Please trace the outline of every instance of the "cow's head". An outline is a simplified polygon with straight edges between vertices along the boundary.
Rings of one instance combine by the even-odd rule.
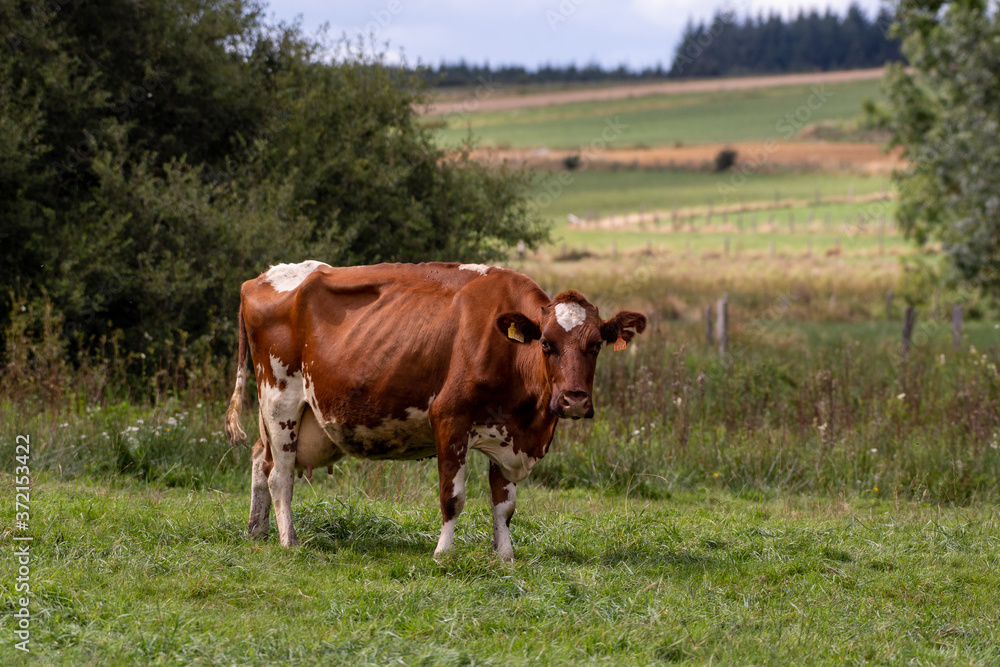
[[[605,343],[615,343],[620,337],[626,344],[645,329],[647,321],[643,314],[632,311],[623,311],[606,321],[601,319],[597,308],[588,302],[584,296],[575,290],[560,293],[551,303],[541,308],[540,319],[536,320],[517,312],[502,314],[495,324],[511,344],[537,345],[537,351],[542,357],[547,381],[551,388],[550,411],[559,417],[576,419],[593,417],[594,411],[592,398],[593,382],[598,354]]]

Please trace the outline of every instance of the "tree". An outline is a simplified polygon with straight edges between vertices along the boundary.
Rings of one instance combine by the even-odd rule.
[[[902,0],[896,14],[895,32],[904,37],[903,51],[913,67],[912,75],[898,65],[890,67],[885,80],[889,103],[883,119],[893,134],[892,144],[902,146],[909,165],[895,175],[900,193],[898,220],[905,232],[921,245],[931,239],[940,241],[956,278],[995,293],[1000,286],[1000,48],[1000,19],[995,8],[977,0],[954,2]]]
[[[266,25],[260,3],[240,0],[107,0],[98,4],[61,0],[0,0],[0,331],[5,330],[13,299],[47,299],[65,321],[67,338],[81,351],[105,336],[120,338],[125,351],[161,360],[168,349],[194,345],[206,355],[230,356],[240,283],[273,263],[314,257],[334,264],[432,260],[491,261],[522,240],[531,248],[547,238],[547,227],[527,209],[528,174],[473,163],[467,150],[447,155],[418,121],[413,106],[422,99],[422,74],[390,66],[345,43],[331,62],[325,45],[303,36],[297,25]]]

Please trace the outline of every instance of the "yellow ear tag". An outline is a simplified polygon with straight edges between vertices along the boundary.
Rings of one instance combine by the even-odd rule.
[[[507,333],[508,337],[513,340],[523,343],[524,339],[523,335],[518,331],[514,322],[511,322]]]
[[[614,341],[613,348],[616,351],[624,351],[627,347],[627,343],[620,334],[615,342]]]

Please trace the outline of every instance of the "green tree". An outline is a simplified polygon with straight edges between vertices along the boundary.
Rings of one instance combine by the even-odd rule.
[[[919,0],[902,0],[897,10],[895,31],[904,38],[903,50],[913,67],[911,74],[898,65],[890,67],[885,80],[889,102],[884,120],[893,134],[893,144],[902,146],[909,165],[896,175],[900,193],[899,225],[917,242],[940,241],[957,279],[994,293],[1000,286],[1000,48],[1000,19],[995,8],[978,1],[947,2]]]
[[[237,0],[107,0],[98,4],[60,0],[0,0],[0,330],[5,329],[12,298],[49,300],[63,319],[72,346],[82,351],[104,336],[118,336],[128,351],[162,360],[167,350],[195,346],[205,355],[230,355],[240,283],[273,263],[314,257],[335,264],[432,260],[486,261],[499,259],[521,239],[531,248],[547,238],[547,228],[526,209],[527,174],[485,167],[470,160],[467,151],[445,155],[412,111],[421,98],[423,75],[392,67],[345,43],[331,63],[326,45],[304,37],[297,26],[265,24],[262,4]]]

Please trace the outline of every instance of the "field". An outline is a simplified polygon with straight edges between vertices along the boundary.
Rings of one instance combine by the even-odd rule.
[[[440,131],[441,142],[450,145],[457,144],[471,132],[484,146],[571,148],[588,147],[596,140],[601,140],[610,118],[622,126],[617,136],[604,135],[608,147],[644,146],[775,139],[789,139],[806,123],[850,119],[860,114],[863,100],[881,100],[878,80],[826,85],[823,99],[819,102],[811,85],[640,97],[616,100],[582,102],[496,112],[456,113],[428,117],[427,122],[444,128]],[[803,121],[788,122],[785,117],[810,103],[816,108],[803,111]],[[734,123],[734,112],[738,109],[739,121]]]
[[[510,567],[491,559],[482,484],[475,486],[460,528],[457,553],[438,565],[428,556],[438,524],[429,483],[376,494],[341,484],[311,493],[302,486],[296,517],[305,546],[293,551],[249,541],[240,535],[246,503],[241,491],[153,489],[144,484],[103,480],[72,485],[42,480],[35,490],[41,519],[32,578],[38,592],[33,640],[36,661],[52,664],[441,664],[696,663],[749,664],[810,662],[991,664],[999,660],[996,563],[998,517],[985,508],[946,510],[921,504],[871,498],[760,497],[706,488],[661,501],[527,487],[514,521],[519,561]]]
[[[3,512],[0,645],[4,661],[47,664],[748,664],[997,664],[1000,659],[1000,324],[989,298],[926,278],[937,269],[938,247],[916,247],[893,226],[894,194],[888,169],[845,158],[831,168],[777,159],[739,183],[700,164],[667,166],[626,156],[625,150],[670,151],[678,141],[710,155],[727,142],[763,143],[810,93],[806,85],[596,100],[426,119],[451,146],[471,127],[486,145],[524,147],[479,155],[484,161],[513,156],[534,173],[531,209],[553,224],[553,243],[508,261],[549,291],[579,288],[608,316],[625,307],[647,313],[650,327],[623,352],[602,351],[595,374],[595,419],[559,424],[552,450],[518,489],[518,506],[511,525],[516,561],[502,564],[492,554],[485,458],[469,457],[468,503],[458,522],[455,553],[437,563],[431,557],[440,527],[435,461],[400,463],[349,461],[296,483],[293,511],[302,546],[291,550],[244,536],[249,500],[249,451],[226,445],[221,426],[235,371],[230,364],[189,364],[175,375],[177,390],[163,392],[165,368],[126,381],[114,349],[73,369],[47,362],[52,337],[32,346],[24,381],[0,394],[0,453],[14,472],[17,435],[31,437],[30,528],[15,531],[15,476],[2,474]],[[14,649],[17,563],[9,554],[24,534],[31,535],[31,655]],[[878,98],[877,81],[828,84],[833,94],[808,122],[853,123],[864,98]],[[610,114],[630,125],[592,168],[568,170],[561,161],[597,134]],[[731,322],[726,352],[706,343],[704,309],[726,294]],[[919,309],[913,346],[901,351],[902,307]],[[962,304],[966,318],[960,342],[952,339],[951,305]],[[246,410],[243,428],[256,439],[256,410]],[[794,150],[808,158],[811,139],[798,137]]]

